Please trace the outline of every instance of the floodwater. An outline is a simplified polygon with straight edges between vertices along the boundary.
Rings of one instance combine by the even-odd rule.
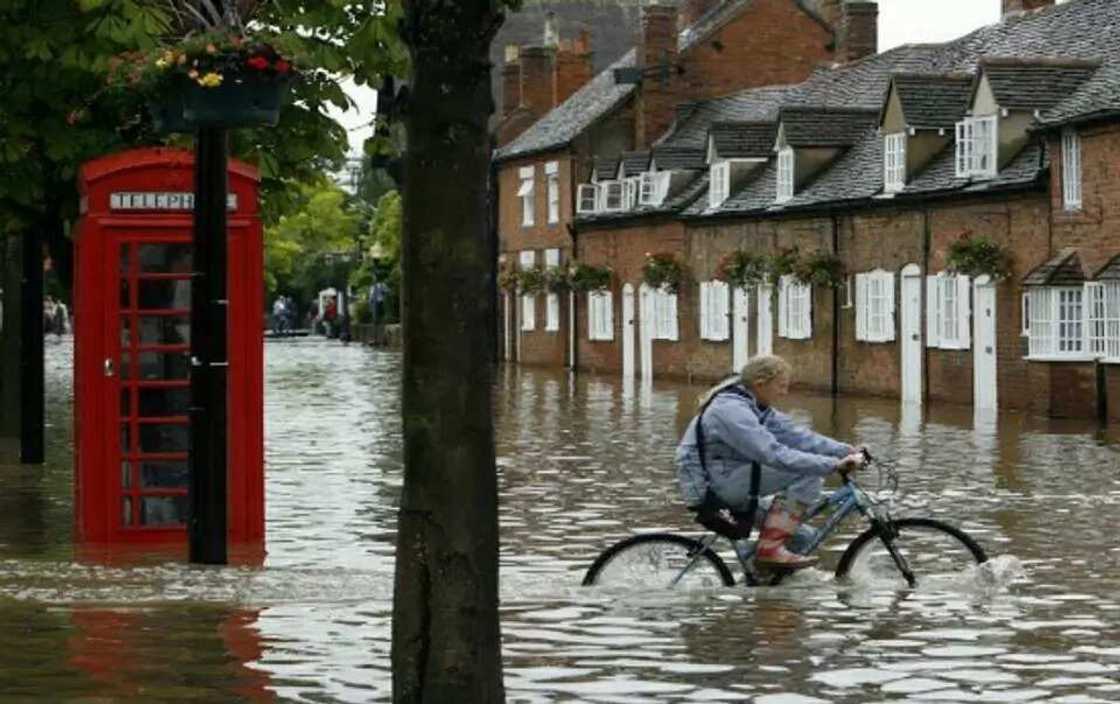
[[[1085,424],[1010,417],[977,419],[960,407],[901,413],[898,404],[879,400],[793,397],[788,406],[819,429],[864,444],[896,462],[901,477],[896,512],[939,517],[969,530],[995,559],[962,583],[910,591],[890,583],[840,584],[827,571],[858,527],[853,525],[826,546],[823,566],[778,587],[674,593],[645,588],[631,592],[579,587],[583,571],[600,549],[633,531],[691,528],[677,498],[671,466],[673,448],[701,388],[659,383],[648,389],[590,375],[507,368],[500,372],[497,419],[501,479],[502,607],[506,686],[510,702],[754,702],[762,704],[829,702],[1085,702],[1120,701],[1120,551],[1116,534],[1120,495],[1120,438]],[[367,702],[387,699],[395,505],[401,481],[398,423],[400,355],[307,339],[267,345],[267,556],[262,567],[198,568],[156,557],[131,563],[85,555],[72,545],[70,348],[67,344],[48,344],[49,456],[45,468],[0,467],[0,701],[258,701]]]

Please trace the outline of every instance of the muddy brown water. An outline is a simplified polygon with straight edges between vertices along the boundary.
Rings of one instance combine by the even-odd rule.
[[[826,545],[823,567],[776,588],[673,593],[651,588],[618,591],[579,587],[583,572],[598,550],[635,530],[692,529],[676,495],[671,465],[673,448],[702,388],[658,382],[649,388],[611,378],[507,367],[501,370],[496,396],[501,493],[503,633],[507,695],[510,702],[755,702],[763,704],[900,701],[1063,702],[1120,701],[1120,542],[1120,434],[1085,424],[1015,417],[975,418],[969,409],[945,407],[903,412],[894,401],[791,397],[788,407],[820,430],[869,445],[897,463],[901,477],[898,513],[936,516],[968,529],[995,559],[962,585],[910,591],[888,584],[839,584],[828,573],[855,526]],[[160,556],[124,563],[87,555],[72,543],[70,345],[48,342],[49,454],[46,467],[0,466],[0,701],[257,701],[370,702],[389,698],[389,639],[396,502],[401,482],[398,354],[313,340],[270,343],[267,347],[267,556],[262,567],[196,568]]]

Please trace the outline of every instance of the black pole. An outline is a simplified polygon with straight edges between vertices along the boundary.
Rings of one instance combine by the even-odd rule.
[[[228,147],[226,129],[200,128],[196,140],[194,227],[194,272],[191,296],[191,432],[189,503],[191,512],[188,528],[191,563],[227,564],[227,389],[228,367],[227,338],[227,237]]]
[[[23,250],[22,301],[23,313],[22,317],[21,374],[21,462],[25,464],[43,464],[45,457],[45,400],[43,307],[44,289],[43,256],[43,236],[39,225],[35,225],[27,232]]]

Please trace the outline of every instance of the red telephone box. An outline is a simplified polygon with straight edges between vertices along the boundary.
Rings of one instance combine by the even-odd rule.
[[[75,419],[76,521],[79,541],[89,543],[186,542],[189,416],[191,243],[193,222],[194,155],[179,149],[153,148],[117,153],[84,164],[79,179],[82,212],[76,235],[75,298]],[[228,264],[229,320],[229,499],[228,536],[230,543],[263,543],[264,532],[263,451],[263,275],[262,230],[258,207],[259,173],[249,165],[231,160],[229,170]]]

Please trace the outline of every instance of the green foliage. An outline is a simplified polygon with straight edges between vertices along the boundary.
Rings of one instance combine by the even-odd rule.
[[[742,250],[736,250],[729,253],[722,258],[716,270],[715,277],[735,288],[748,288],[768,281],[770,261],[766,255],[752,253]]]
[[[608,267],[599,267],[576,262],[569,270],[570,288],[575,291],[586,292],[607,290],[610,286],[613,275],[613,271]]]
[[[838,288],[843,286],[847,277],[846,268],[840,258],[830,253],[821,251],[796,262],[793,269],[793,276],[800,284],[824,287]]]
[[[399,270],[400,252],[403,224],[403,210],[401,196],[396,190],[392,190],[382,196],[378,202],[376,213],[371,225],[372,246],[376,249],[378,258],[389,260],[394,268]]]
[[[986,274],[996,281],[1009,277],[1011,271],[1011,259],[1009,250],[987,237],[975,237],[966,232],[953,242],[950,246],[947,258],[947,270],[952,273],[965,275],[974,278]]]
[[[684,267],[674,254],[668,253],[661,253],[653,254],[647,253],[645,263],[643,267],[643,282],[654,289],[663,289],[673,294],[677,293],[685,277]]]
[[[800,256],[799,250],[796,246],[791,248],[782,250],[780,252],[769,257],[769,273],[772,281],[776,281],[784,276],[794,274],[799,262]]]
[[[297,207],[265,230],[265,259],[266,285],[270,298],[280,291],[295,296],[301,307],[311,300],[323,287],[343,285],[356,261],[360,241],[359,216],[354,205],[342,190],[324,177],[313,183],[301,185],[296,192]]]
[[[572,280],[571,273],[568,269],[561,267],[549,267],[545,272],[545,280],[546,289],[551,293],[562,293],[571,290],[572,286]]]
[[[511,294],[516,293],[520,283],[520,272],[517,270],[508,266],[502,266],[499,271],[497,279],[498,288]]]
[[[519,273],[519,289],[526,295],[534,295],[545,292],[548,286],[548,274],[546,268],[540,264],[531,268],[521,270]]]

